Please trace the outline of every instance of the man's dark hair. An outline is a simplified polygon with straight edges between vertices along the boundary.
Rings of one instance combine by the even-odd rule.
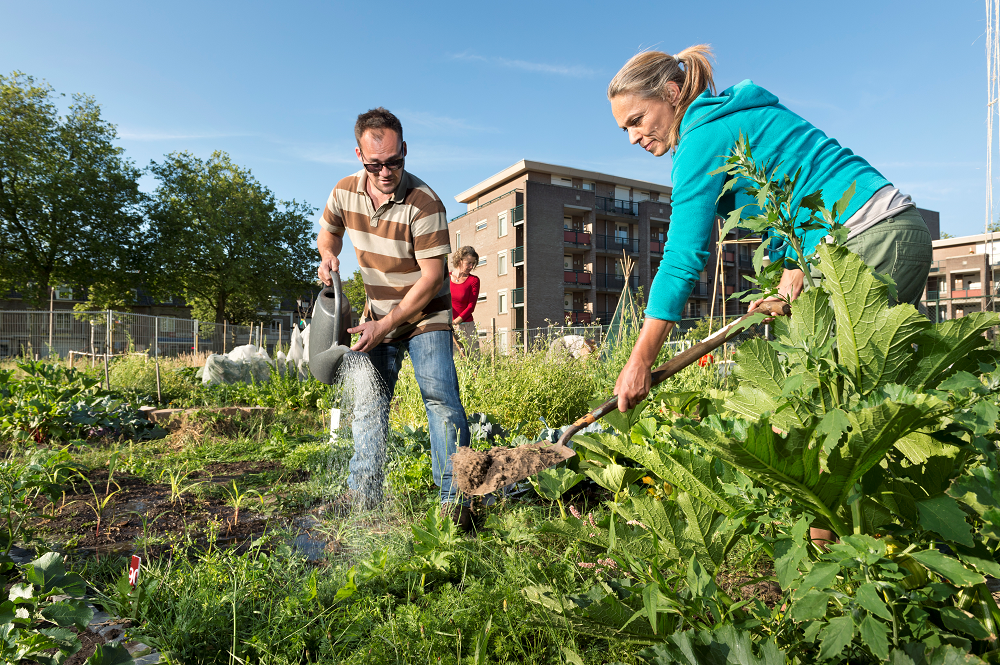
[[[372,131],[375,136],[380,136],[383,129],[391,129],[397,133],[401,142],[403,137],[403,132],[401,124],[397,117],[389,111],[381,106],[367,111],[358,116],[355,127],[355,135],[358,143],[366,131]]]

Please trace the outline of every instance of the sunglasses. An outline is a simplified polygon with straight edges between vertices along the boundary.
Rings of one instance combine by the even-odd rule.
[[[401,158],[382,163],[363,163],[364,168],[370,173],[375,174],[379,174],[382,170],[383,167],[390,169],[390,171],[396,171],[403,167],[405,157]],[[361,155],[364,160],[364,155],[362,151]]]

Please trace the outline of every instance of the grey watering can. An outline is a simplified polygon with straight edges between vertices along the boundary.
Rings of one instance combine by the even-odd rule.
[[[326,384],[332,384],[345,354],[349,351],[351,336],[347,331],[350,326],[350,303],[343,297],[339,273],[331,272],[331,285],[324,287],[317,298],[310,327],[310,356],[308,360],[310,372],[319,381]]]

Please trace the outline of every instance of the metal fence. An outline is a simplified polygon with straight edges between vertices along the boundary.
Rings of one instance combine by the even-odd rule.
[[[90,355],[114,355],[135,352],[159,356],[175,356],[188,353],[225,353],[237,346],[253,343],[266,346],[272,353],[276,344],[286,345],[290,338],[290,330],[281,326],[261,324],[250,326],[208,323],[194,320],[111,311],[20,311],[2,310],[0,314],[0,357],[25,356],[66,358],[70,353]]]
[[[504,352],[516,349],[549,348],[555,340],[571,335],[580,336],[601,346],[612,332],[624,336],[637,331],[634,326],[630,331],[628,326],[594,325],[555,325],[539,328],[506,330],[500,328],[492,329],[488,327],[478,329],[480,348],[489,352],[494,350]],[[679,339],[704,320],[704,317],[680,320],[675,326],[670,340],[665,343],[678,351],[689,348],[699,340],[691,340]],[[757,324],[742,331],[732,340],[727,343],[727,351],[732,351],[742,343],[750,339],[770,336],[770,327],[764,324]],[[730,316],[727,323],[739,317]],[[721,318],[716,316],[717,328]]]

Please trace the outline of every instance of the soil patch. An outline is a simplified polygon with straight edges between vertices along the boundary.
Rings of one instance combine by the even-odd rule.
[[[746,600],[757,599],[764,603],[767,607],[772,609],[781,601],[782,595],[780,587],[776,581],[763,580],[749,583],[758,576],[750,577],[742,574],[720,571],[715,578],[720,588],[732,598]]]
[[[467,495],[480,495],[495,491],[509,484],[517,482],[570,458],[575,454],[571,449],[546,442],[538,442],[512,448],[494,447],[486,451],[480,451],[465,447],[461,448],[452,456],[453,466],[453,476],[461,491]]]
[[[47,514],[33,525],[45,534],[45,539],[58,547],[65,544],[84,552],[128,554],[138,549],[154,557],[178,542],[187,542],[190,537],[201,544],[213,530],[220,544],[239,546],[286,522],[284,515],[266,516],[260,513],[261,503],[256,494],[249,496],[239,512],[239,518],[221,488],[235,480],[242,489],[264,489],[252,477],[258,474],[283,474],[286,481],[299,482],[309,475],[301,470],[287,470],[275,461],[249,462],[209,464],[184,482],[185,486],[200,483],[179,497],[172,497],[169,483],[151,483],[140,477],[124,473],[116,473],[109,488],[113,494],[102,513],[98,532],[95,498],[86,484],[77,482],[54,507],[39,502],[38,508]],[[95,469],[87,475],[97,493],[96,502],[104,501],[107,485],[107,470]],[[266,497],[268,511],[275,501],[274,497]]]

